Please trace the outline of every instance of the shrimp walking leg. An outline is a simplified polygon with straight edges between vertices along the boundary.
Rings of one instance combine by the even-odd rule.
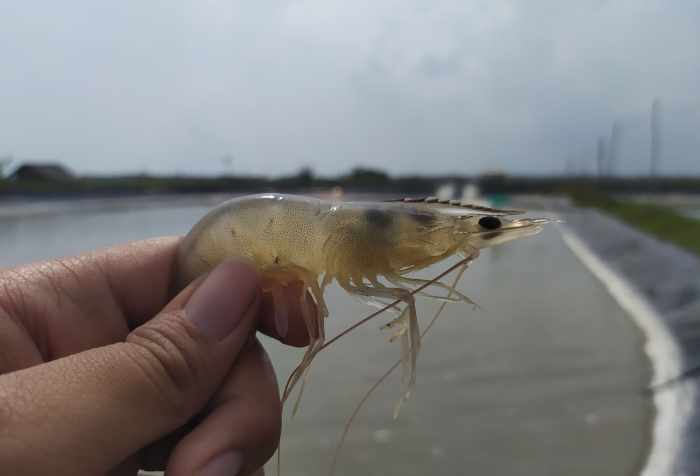
[[[298,411],[299,407],[308,378],[308,375],[311,363],[325,341],[325,329],[324,316],[320,315],[314,317],[309,308],[305,294],[301,299],[301,306],[302,314],[306,322],[316,322],[314,338],[312,338],[309,346],[308,357],[305,355],[305,360],[302,361],[302,367],[299,372],[297,379],[301,380],[300,389],[293,407],[292,414],[294,417]]]
[[[308,378],[308,373],[312,362],[317,353],[321,350],[325,342],[325,320],[328,316],[328,310],[323,297],[323,291],[314,278],[310,284],[309,289],[315,301],[318,311],[316,318],[316,337],[310,345],[314,347],[305,363],[305,367],[301,372],[300,376],[301,382],[301,387],[293,408],[292,415],[296,415]],[[301,308],[305,319],[314,319],[313,315],[304,296]]]
[[[407,364],[408,372],[406,379],[406,387],[403,398],[408,398],[415,385],[415,381],[417,358],[420,347],[420,332],[414,298],[410,290],[402,288],[392,288],[381,285],[368,286],[364,285],[350,284],[346,282],[340,284],[350,293],[365,296],[379,298],[392,298],[404,301],[407,305],[407,313],[404,317],[407,322],[407,327],[406,332],[403,336],[402,347],[402,361]],[[405,311],[401,314],[404,315]]]
[[[329,476],[333,476],[339,459],[340,453],[353,422],[361,409],[373,393],[394,371],[401,363],[401,359],[392,365],[366,392],[351,413],[346,422],[334,453],[329,473]],[[437,310],[421,335],[421,339],[425,337],[439,318],[445,308],[446,302],[442,302]],[[461,261],[456,275],[451,287],[455,288],[466,270],[472,258],[468,257]],[[394,411],[394,417],[397,418],[400,407],[398,404]]]
[[[307,371],[313,359],[325,342],[325,326],[324,317],[321,313],[315,314],[309,310],[306,300],[305,290],[300,298],[302,315],[309,338],[309,344],[301,361],[290,375],[282,397],[282,403],[286,402],[289,396],[298,382]],[[298,400],[294,407],[298,407]]]
[[[282,399],[283,403],[285,402],[300,379],[301,381],[301,387],[293,408],[293,416],[297,413],[307,379],[310,366],[317,353],[321,350],[325,342],[325,319],[328,315],[328,310],[323,297],[323,290],[315,278],[308,277],[306,281],[309,284],[305,287],[310,292],[315,302],[317,309],[316,315],[310,310],[306,297],[306,289],[300,297],[302,315],[306,326],[310,342],[304,355],[302,360],[289,377]]]

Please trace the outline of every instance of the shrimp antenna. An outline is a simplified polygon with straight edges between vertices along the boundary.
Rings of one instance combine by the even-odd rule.
[[[352,424],[361,409],[375,390],[398,368],[402,361],[400,359],[390,367],[370,388],[358,403],[350,416],[346,422],[340,438],[335,450],[329,474],[329,476],[333,476],[335,472],[342,447],[344,444]],[[451,286],[452,291],[456,287],[472,258],[468,257],[459,262],[456,266],[450,268],[448,272],[450,272],[460,265],[461,267]],[[447,302],[443,301],[426,328],[421,335],[421,339],[426,336],[444,310]],[[434,278],[434,280],[440,279],[444,275]],[[452,292],[451,290],[447,297],[451,296]]]

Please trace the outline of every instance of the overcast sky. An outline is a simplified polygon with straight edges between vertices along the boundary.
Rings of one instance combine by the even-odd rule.
[[[594,170],[597,137],[609,135],[614,120],[620,123],[619,173],[647,173],[649,160],[649,114],[653,97],[661,97],[663,133],[662,172],[668,174],[700,174],[700,4],[697,0],[497,1],[330,0],[233,2],[229,1],[63,1],[0,0],[0,154],[21,158],[58,159],[80,173],[142,172],[219,174],[226,168],[220,158],[230,153],[236,173],[281,175],[309,166],[320,174],[337,174],[356,166],[379,166],[393,173],[468,174],[496,169],[525,174],[563,172],[567,161]]]

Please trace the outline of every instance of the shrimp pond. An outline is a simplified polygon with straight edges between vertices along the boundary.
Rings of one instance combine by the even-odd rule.
[[[458,288],[482,307],[478,311],[464,304],[450,304],[425,340],[419,357],[417,389],[395,422],[392,418],[392,407],[401,393],[398,373],[381,386],[358,415],[340,456],[337,475],[615,475],[637,474],[644,465],[650,444],[654,409],[651,398],[643,392],[650,378],[650,365],[642,349],[644,336],[598,281],[572,254],[554,225],[539,234],[486,251],[469,267]],[[95,248],[159,235],[184,234],[220,197],[148,198],[0,205],[0,267],[78,253]],[[283,475],[326,475],[344,423],[363,394],[400,354],[396,344],[388,343],[378,327],[389,319],[389,315],[364,325],[318,355],[313,365],[299,413],[292,420],[287,414],[282,441]],[[330,337],[373,310],[333,285],[326,294],[330,312],[327,328]],[[282,384],[304,350],[286,348],[262,336]],[[419,312],[423,326],[439,303],[419,298]],[[449,262],[420,274],[428,278],[453,262]],[[275,474],[273,461],[267,467],[268,474]]]

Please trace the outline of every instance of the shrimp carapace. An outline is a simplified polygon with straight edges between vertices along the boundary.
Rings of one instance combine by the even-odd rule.
[[[243,258],[251,260],[261,272],[264,291],[275,295],[275,288],[301,280],[304,291],[299,297],[311,343],[296,370],[292,373],[283,397],[283,402],[307,370],[315,355],[324,347],[325,337],[324,319],[329,314],[324,299],[324,288],[334,280],[349,293],[380,302],[399,301],[406,305],[388,325],[392,330],[392,338],[400,338],[406,372],[404,397],[408,395],[415,382],[416,359],[420,348],[420,333],[414,299],[415,291],[429,285],[449,290],[448,300],[472,302],[455,289],[436,280],[421,280],[406,275],[457,254],[469,261],[477,257],[480,249],[539,232],[546,219],[517,218],[521,211],[490,208],[434,199],[407,200],[384,202],[337,202],[308,197],[277,194],[262,194],[235,198],[219,205],[201,219],[182,241],[178,255],[179,283],[182,287],[226,259]],[[307,311],[306,290],[312,295],[319,310],[318,315]]]

